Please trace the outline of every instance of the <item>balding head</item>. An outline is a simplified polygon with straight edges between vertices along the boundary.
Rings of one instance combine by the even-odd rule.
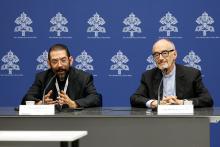
[[[161,39],[157,41],[156,41],[153,46],[152,51],[154,54],[155,50],[156,49],[166,50],[164,49],[168,50],[166,49],[172,50],[172,49],[176,50],[175,47],[174,43],[171,41],[167,39]]]

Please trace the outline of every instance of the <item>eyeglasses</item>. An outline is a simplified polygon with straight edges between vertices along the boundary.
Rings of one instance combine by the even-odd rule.
[[[51,61],[51,64],[56,65],[59,63],[59,60],[62,65],[67,63],[68,62],[68,58],[66,57],[64,57],[60,59],[51,59],[50,63]]]
[[[163,55],[161,56],[165,58],[168,57],[170,52],[174,51],[174,49],[170,50],[165,50],[160,53],[158,52],[156,52],[152,54],[154,58],[155,59],[159,59],[160,55]]]

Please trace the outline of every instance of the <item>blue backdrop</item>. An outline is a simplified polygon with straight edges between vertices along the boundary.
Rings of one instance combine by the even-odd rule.
[[[69,47],[72,54],[75,58],[75,66],[91,73],[94,75],[95,84],[99,92],[103,93],[103,102],[104,106],[130,106],[129,97],[136,89],[139,84],[141,73],[154,66],[151,56],[151,50],[153,42],[159,38],[168,38],[174,41],[178,52],[178,63],[197,68],[202,71],[204,83],[213,96],[216,108],[220,106],[218,82],[220,84],[218,59],[220,53],[219,49],[220,33],[220,2],[217,0],[208,1],[194,0],[174,1],[176,0],[138,0],[134,1],[124,0],[107,0],[103,1],[95,0],[47,0],[41,1],[27,0],[2,0],[0,7],[0,38],[1,42],[0,51],[0,67],[1,95],[0,106],[15,106],[19,104],[22,97],[33,82],[35,73],[46,69],[45,64],[48,48],[55,43],[64,43]],[[213,147],[220,146],[219,135],[220,129],[219,125],[211,125],[211,143]]]

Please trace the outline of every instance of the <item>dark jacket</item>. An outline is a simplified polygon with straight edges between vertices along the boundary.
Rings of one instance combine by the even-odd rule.
[[[72,67],[71,66],[69,73],[69,84],[66,92],[69,97],[76,102],[79,106],[84,107],[97,107],[102,106],[102,97],[101,95],[97,93],[96,89],[93,83],[93,77],[92,75],[81,70],[76,69]],[[50,79],[52,78],[54,74],[52,70],[48,68],[48,70],[38,73],[33,84],[30,88],[27,93],[24,97],[21,104],[25,104],[25,101],[30,100],[38,101],[42,100],[43,94],[43,92]],[[44,94],[46,94],[51,90],[53,90],[52,97],[55,101],[58,95],[55,85],[56,78],[54,78],[46,89]]]
[[[176,64],[176,95],[178,99],[188,99],[193,101],[193,105],[196,107],[209,107],[213,106],[213,101],[208,91],[205,87],[202,81],[201,72],[198,70],[194,68],[188,67],[182,65]],[[154,68],[154,69],[144,72],[142,75],[141,81],[140,85],[136,91],[131,97],[130,100],[132,108],[133,107],[146,107],[146,102],[151,99],[157,99],[159,85],[162,78],[162,72],[158,68]]]

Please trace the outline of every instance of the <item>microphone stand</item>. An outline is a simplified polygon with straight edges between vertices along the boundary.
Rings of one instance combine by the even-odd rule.
[[[52,81],[56,76],[56,74],[53,75],[53,76],[49,81],[45,87],[43,92],[43,96],[42,100],[43,106],[45,103],[45,94],[46,90],[49,86]]]
[[[161,91],[161,86],[163,82],[164,76],[167,72],[167,68],[162,69],[164,70],[160,70],[162,71],[162,75],[163,75],[158,88],[158,94],[157,105],[157,109],[160,104],[161,94],[160,95]]]

